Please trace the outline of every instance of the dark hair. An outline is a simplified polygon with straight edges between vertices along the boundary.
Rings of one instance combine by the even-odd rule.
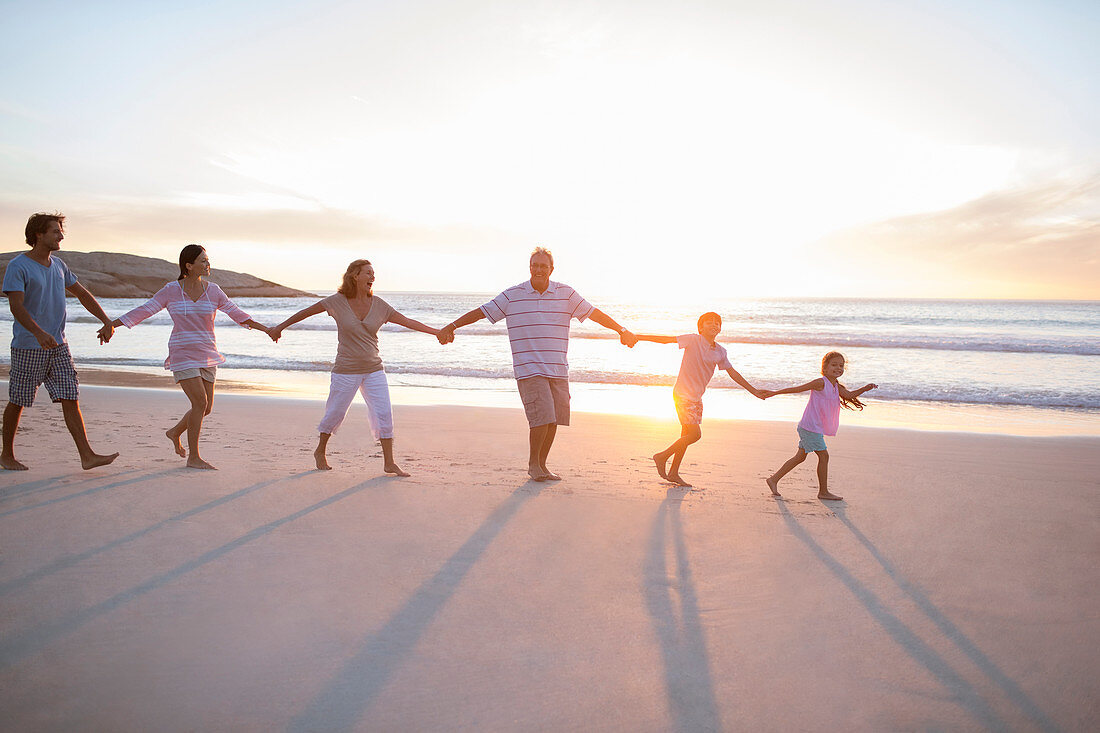
[[[181,250],[179,257],[180,275],[176,280],[183,280],[187,275],[187,270],[186,265],[193,264],[200,254],[206,251],[201,245],[195,244],[189,244]]]
[[[339,293],[350,299],[357,296],[357,286],[356,279],[361,269],[365,266],[372,265],[367,259],[358,259],[351,262],[343,276],[341,284],[337,291]]]
[[[57,213],[52,214],[42,213],[35,213],[28,220],[25,231],[25,235],[26,243],[32,247],[36,245],[38,235],[46,233],[49,227],[52,222],[57,222],[63,229],[64,215]]]
[[[721,325],[722,320],[721,317],[718,313],[712,312],[708,312],[703,314],[698,318],[697,323],[697,331],[701,332],[702,326],[704,321],[710,318],[713,318],[718,320]]]
[[[851,410],[862,410],[865,406],[857,397],[845,398],[841,395],[839,398],[842,406]],[[829,361],[838,357],[846,364],[846,359],[842,353],[835,351],[830,351],[823,357],[821,365],[821,373],[824,377],[824,371]]]

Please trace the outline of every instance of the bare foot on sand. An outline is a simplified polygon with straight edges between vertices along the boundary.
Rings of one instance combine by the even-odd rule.
[[[332,467],[327,462],[327,458],[325,452],[317,449],[314,453],[316,468],[319,470],[332,470]]]
[[[216,467],[202,459],[197,457],[192,457],[187,460],[186,466],[190,468],[213,470],[216,470]]]
[[[173,435],[171,429],[165,431],[166,437],[172,442],[175,453],[181,457],[186,457],[186,451],[181,444],[179,435]]]
[[[655,462],[658,474],[662,479],[669,480],[669,478],[666,472],[666,463],[668,459],[668,456],[661,453],[657,453],[652,456],[653,461]]]
[[[396,464],[389,465],[385,465],[383,470],[387,473],[392,474],[398,477],[410,477],[410,474],[404,471]]]
[[[101,466],[107,465],[113,462],[119,456],[118,452],[108,455],[91,454],[88,458],[81,458],[82,468],[86,470]]]
[[[28,470],[28,467],[18,461],[12,456],[0,456],[0,467],[6,470],[10,470],[23,471]]]
[[[833,494],[830,492],[826,492],[824,493],[819,493],[818,498],[822,500],[839,501],[843,500],[843,497]]]
[[[667,478],[671,482],[680,487],[685,488],[692,488],[692,485],[679,476],[677,472],[677,474],[669,474]]]
[[[773,496],[781,496],[777,489],[778,481],[771,477],[764,480],[769,488]]]
[[[528,473],[532,480],[539,482],[544,482],[548,480],[548,477],[541,467],[537,466],[529,466]]]
[[[541,466],[542,472],[543,470],[544,480],[549,481],[561,481],[563,477],[551,471],[545,466]]]

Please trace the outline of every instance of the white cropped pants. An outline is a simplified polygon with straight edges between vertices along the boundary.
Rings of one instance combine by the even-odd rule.
[[[335,433],[343,421],[357,391],[361,394],[368,410],[368,417],[371,431],[375,440],[393,439],[393,426],[392,411],[387,378],[383,369],[369,374],[331,374],[329,395],[327,400],[325,413],[318,427],[318,432],[331,434]]]

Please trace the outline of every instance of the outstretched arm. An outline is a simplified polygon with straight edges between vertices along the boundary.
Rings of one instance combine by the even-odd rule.
[[[818,391],[824,388],[824,381],[822,377],[809,382],[795,387],[790,387],[778,390],[763,390],[762,392],[768,396],[772,396],[782,394],[789,394],[813,390]]]
[[[752,385],[738,372],[732,368],[728,368],[726,371],[734,381],[747,391],[761,399],[765,399],[766,392],[762,390],[759,390]]]
[[[864,393],[878,387],[875,383],[870,383],[856,390],[852,391],[848,390],[842,385],[838,383],[838,391],[841,396],[846,399],[850,399],[857,398]]]
[[[272,338],[273,341],[278,341],[284,329],[301,321],[307,318],[324,312],[325,308],[322,301],[318,302],[310,306],[299,311],[281,323],[267,330],[268,335]]]
[[[672,344],[677,343],[677,337],[673,336],[652,335],[640,334],[634,334],[637,341],[643,341],[664,344]]]
[[[440,329],[437,335],[440,344],[446,344],[454,341],[454,331],[461,327],[472,324],[486,317],[484,313],[479,307],[468,312]]]
[[[597,308],[592,311],[589,318],[598,324],[616,332],[620,337],[621,343],[629,347],[633,347],[638,342],[638,337],[627,329],[619,324],[609,316]]]
[[[67,288],[67,292],[76,297],[87,310],[104,324],[96,333],[101,343],[107,343],[113,335],[114,327],[112,320],[108,317],[94,296],[81,283],[77,282]]]
[[[389,321],[390,322],[403,327],[420,332],[430,334],[438,337],[441,332],[439,329],[432,328],[418,321],[408,318],[399,312],[395,312],[390,316]]]

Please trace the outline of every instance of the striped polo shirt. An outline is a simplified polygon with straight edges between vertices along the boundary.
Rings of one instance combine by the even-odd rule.
[[[517,380],[538,376],[561,379],[568,379],[567,353],[571,318],[575,318],[583,322],[595,309],[570,286],[551,281],[546,291],[540,294],[528,280],[506,290],[480,308],[491,324],[506,319],[513,360],[514,373]]]

